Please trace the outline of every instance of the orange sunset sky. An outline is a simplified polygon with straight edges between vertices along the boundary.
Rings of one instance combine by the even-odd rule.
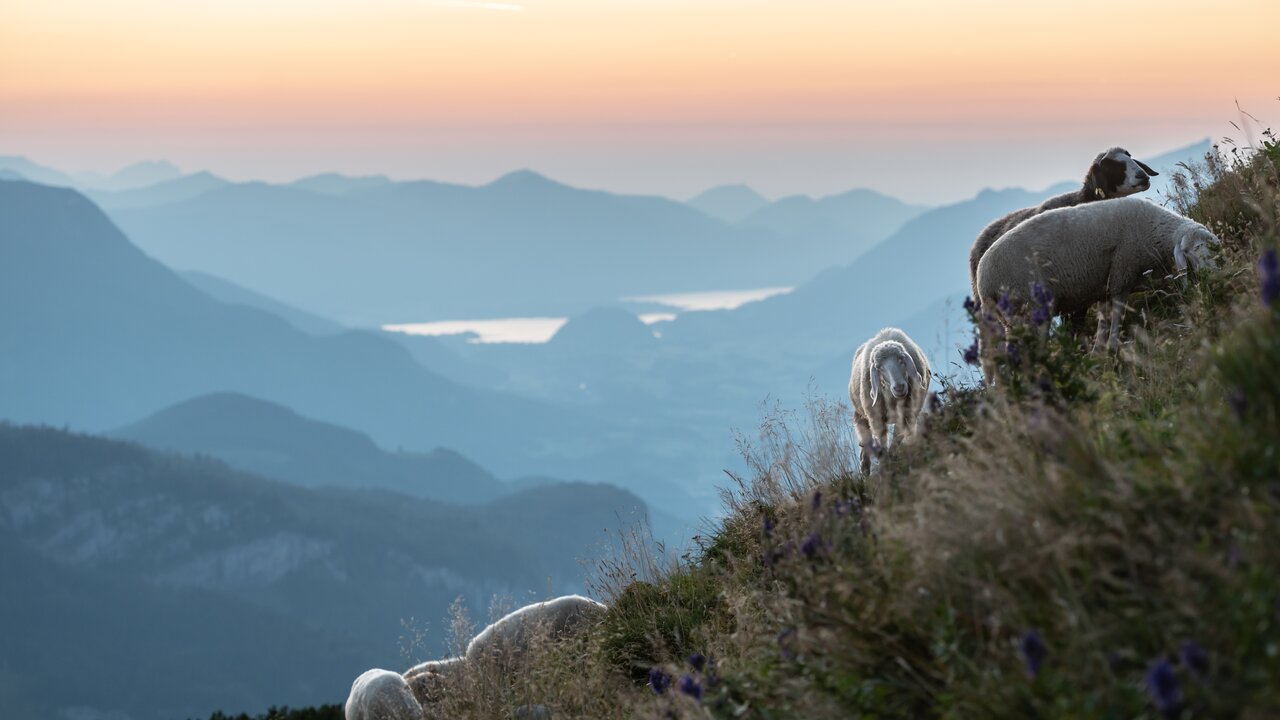
[[[0,154],[18,154],[68,170],[111,170],[138,159],[170,159],[185,170],[208,169],[228,177],[281,180],[326,170],[479,183],[526,166],[575,185],[682,197],[722,182],[746,182],[767,194],[822,193],[867,185],[917,202],[942,202],[967,196],[984,186],[1042,186],[1079,175],[1094,153],[1113,143],[1148,156],[1199,140],[1233,134],[1237,101],[1265,124],[1280,115],[1280,4],[1277,0],[1161,1],[905,0],[508,0],[0,0]]]

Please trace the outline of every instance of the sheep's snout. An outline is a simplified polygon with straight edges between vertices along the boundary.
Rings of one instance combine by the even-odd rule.
[[[905,397],[908,391],[908,384],[904,381],[900,380],[892,383],[890,391],[894,398],[899,399]]]

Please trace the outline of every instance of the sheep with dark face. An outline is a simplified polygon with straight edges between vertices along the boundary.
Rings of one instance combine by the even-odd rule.
[[[853,409],[854,425],[860,447],[860,469],[865,474],[871,472],[871,455],[888,448],[888,425],[895,426],[895,441],[906,441],[915,434],[918,418],[927,398],[931,377],[931,371],[927,360],[917,344],[898,328],[884,328],[857,349],[853,359],[849,391]]]
[[[1003,296],[1012,314],[1027,301],[1028,289],[1038,283],[1050,292],[1055,313],[1070,314],[1086,311],[1094,303],[1110,301],[1110,317],[1100,312],[1097,341],[1115,349],[1126,300],[1130,292],[1154,279],[1216,266],[1211,253],[1220,240],[1202,224],[1142,199],[1130,198],[1083,206],[1049,211],[1023,222],[992,245],[979,264],[977,286],[984,314],[1003,317],[1009,314],[995,311]]]
[[[1151,167],[1133,158],[1126,149],[1114,147],[1095,156],[1087,172],[1081,188],[1046,199],[1038,206],[1017,210],[994,221],[981,231],[970,250],[969,267],[974,301],[978,300],[977,270],[982,257],[997,240],[1020,223],[1049,210],[1076,206],[1100,200],[1119,198],[1147,190],[1150,186],[1150,178],[1159,175]]]

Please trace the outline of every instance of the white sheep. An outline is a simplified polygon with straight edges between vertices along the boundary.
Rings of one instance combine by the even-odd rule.
[[[969,267],[974,300],[978,301],[977,269],[982,256],[1002,236],[1023,221],[1052,209],[1077,206],[1099,200],[1119,198],[1147,190],[1150,186],[1150,177],[1159,175],[1151,167],[1133,158],[1126,149],[1113,147],[1095,157],[1089,167],[1081,188],[1046,199],[1038,206],[1016,210],[992,222],[981,231],[970,250]]]
[[[559,638],[574,633],[607,609],[605,605],[589,598],[577,595],[568,595],[524,606],[510,613],[491,624],[473,638],[467,647],[465,658],[467,662],[475,662],[480,659],[500,656],[506,658],[516,657],[526,651],[535,634],[543,634],[551,638]]]
[[[1214,267],[1211,251],[1221,241],[1203,225],[1145,200],[1132,198],[1048,211],[1021,223],[994,243],[985,253],[978,267],[977,290],[984,313],[1002,317],[993,310],[1005,293],[1014,307],[1026,304],[1031,286],[1037,282],[1050,291],[1055,314],[1076,314],[1103,300],[1110,300],[1109,332],[1106,313],[1099,313],[1098,344],[1106,337],[1109,348],[1116,348],[1127,296],[1150,276],[1163,277],[1175,272]]]
[[[354,681],[345,706],[345,720],[423,720],[424,712],[405,679],[398,673],[380,669],[372,669],[363,673]]]
[[[905,442],[914,434],[920,413],[924,405],[931,380],[930,366],[919,346],[898,328],[884,328],[857,349],[853,359],[849,390],[853,410],[854,424],[860,447],[860,467],[864,474],[871,472],[871,454],[887,448],[889,423],[895,425],[895,441]],[[889,396],[880,400],[886,390]]]

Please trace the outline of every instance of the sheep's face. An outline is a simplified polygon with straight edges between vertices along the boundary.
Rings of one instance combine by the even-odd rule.
[[[1174,247],[1174,254],[1175,266],[1180,273],[1189,270],[1214,269],[1216,265],[1213,254],[1216,247],[1221,244],[1220,239],[1210,231],[1202,226],[1195,226],[1182,235]]]
[[[1096,157],[1089,171],[1096,189],[1102,198],[1114,198],[1127,196],[1150,189],[1150,177],[1158,175],[1152,168],[1132,157],[1128,151],[1117,146]]]
[[[900,343],[891,341],[879,344],[873,351],[870,366],[870,393],[873,406],[876,402],[878,394],[882,388],[888,391],[893,398],[900,399],[908,395],[913,380],[919,385],[923,385],[923,379],[910,355]]]

